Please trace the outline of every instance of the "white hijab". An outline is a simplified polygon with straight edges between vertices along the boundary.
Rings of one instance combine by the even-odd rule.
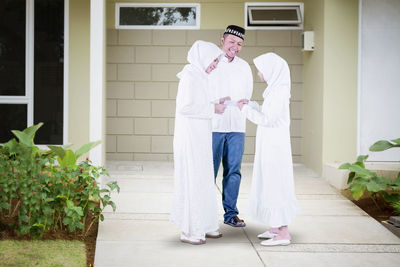
[[[185,66],[181,72],[177,74],[177,77],[180,78],[190,69],[190,66],[198,70],[205,75],[206,73],[205,71],[209,65],[213,62],[214,59],[222,55],[223,51],[214,44],[212,43],[199,40],[194,43],[188,52],[187,59],[190,64]]]
[[[276,92],[285,94],[290,99],[290,90],[291,86],[290,73],[289,67],[286,61],[275,53],[267,53],[257,57],[253,60],[256,67],[263,75],[264,79],[268,85],[266,89],[263,94],[264,99],[265,98],[272,93]]]

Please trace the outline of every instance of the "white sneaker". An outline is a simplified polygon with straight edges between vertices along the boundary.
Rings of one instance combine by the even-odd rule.
[[[284,246],[288,245],[292,242],[289,240],[284,240],[286,239],[280,240],[268,239],[270,240],[265,240],[260,243],[263,246],[277,246],[281,245]]]
[[[258,235],[257,237],[261,239],[270,239],[275,237],[276,235],[277,237],[277,234],[269,232],[269,230],[267,230],[267,231],[263,233]]]
[[[188,243],[194,245],[198,245],[205,244],[206,242],[206,240],[204,239],[195,238],[187,235],[183,233],[181,233],[181,237],[180,238],[181,242]]]
[[[218,238],[222,237],[222,233],[217,230],[218,231],[213,231],[206,233],[206,237],[209,238]]]

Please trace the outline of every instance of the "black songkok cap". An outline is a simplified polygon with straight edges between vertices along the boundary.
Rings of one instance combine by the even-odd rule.
[[[229,34],[234,35],[244,40],[245,30],[244,28],[234,25],[229,25],[226,29],[224,33],[225,34]]]

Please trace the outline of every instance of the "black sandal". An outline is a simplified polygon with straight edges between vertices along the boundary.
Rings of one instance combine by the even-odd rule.
[[[240,217],[236,216],[232,218],[228,221],[224,221],[224,223],[229,225],[233,227],[245,227],[246,225],[244,221],[244,220],[239,219],[239,218]]]

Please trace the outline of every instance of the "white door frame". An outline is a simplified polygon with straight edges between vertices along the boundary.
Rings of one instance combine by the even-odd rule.
[[[103,103],[104,89],[104,50],[105,52],[104,44],[105,36],[104,32],[105,22],[105,0],[91,0],[90,3],[90,114],[89,119],[90,123],[89,134],[89,142],[101,140],[103,142],[91,150],[89,155],[92,162],[96,165],[103,165],[103,156],[105,147],[104,142],[104,127],[103,123],[104,111]]]

